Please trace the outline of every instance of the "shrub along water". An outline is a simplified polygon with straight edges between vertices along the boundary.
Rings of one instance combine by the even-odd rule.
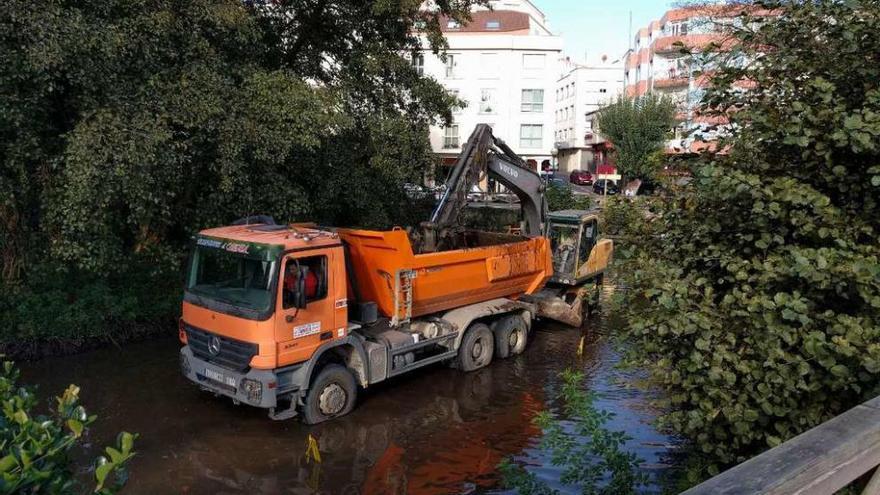
[[[445,45],[439,29],[441,14],[464,22],[474,0],[439,2],[437,12],[423,12],[420,0],[312,2],[285,0],[271,3],[234,0],[139,1],[115,0],[59,0],[35,9],[32,1],[8,0],[0,11],[0,254],[0,349],[30,341],[37,350],[49,340],[75,342],[98,335],[122,336],[173,315],[170,303],[179,296],[179,272],[190,235],[201,228],[226,223],[252,213],[266,213],[280,220],[305,220],[348,225],[385,226],[410,223],[403,183],[417,181],[433,162],[427,132],[428,125],[449,120],[457,99],[434,80],[419,74],[407,55],[423,46],[413,26],[422,21],[431,48],[440,51]]]
[[[96,420],[95,416],[89,416],[78,400],[79,388],[71,384],[61,396],[56,398],[56,406],[50,416],[37,415],[34,411],[38,401],[33,391],[18,384],[19,372],[12,361],[4,361],[0,373],[0,446],[0,493],[94,493],[106,495],[118,492],[128,480],[127,464],[134,455],[133,445],[137,435],[123,432],[118,435],[116,445],[105,449],[106,456],[97,457],[94,464],[95,488],[87,490],[77,482],[70,456],[71,452],[83,441],[85,430]]]
[[[748,18],[731,26],[737,44],[727,55],[740,63],[726,64],[715,75],[702,112],[729,115],[734,125],[733,135],[720,147],[728,153],[701,158],[691,185],[676,197],[647,203],[651,215],[635,215],[620,204],[610,209],[610,222],[622,235],[618,272],[623,286],[617,307],[630,321],[625,333],[631,361],[650,369],[655,383],[666,390],[671,411],[662,418],[664,424],[691,439],[705,456],[701,477],[776,445],[880,392],[880,85],[880,66],[873,58],[880,50],[880,5],[873,1],[762,2],[780,16]]]

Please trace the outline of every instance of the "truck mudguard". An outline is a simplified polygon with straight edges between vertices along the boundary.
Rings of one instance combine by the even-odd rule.
[[[343,338],[334,340],[326,343],[318,348],[310,359],[303,365],[302,382],[300,385],[300,392],[303,393],[308,389],[315,367],[326,352],[335,349],[346,346],[351,346],[352,352],[345,364],[353,371],[356,380],[362,387],[366,387],[369,383],[369,369],[367,356],[360,338],[352,334],[348,334]]]

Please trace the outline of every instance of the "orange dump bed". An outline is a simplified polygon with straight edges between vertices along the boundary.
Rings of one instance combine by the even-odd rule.
[[[529,239],[517,236],[476,232],[469,232],[461,244],[471,247],[449,251],[421,254],[415,254],[408,236],[404,230],[378,231],[339,229],[338,233],[348,246],[353,272],[350,280],[361,299],[375,301],[381,313],[390,318],[400,320],[447,310],[500,297],[514,298],[540,290],[552,274],[552,265],[549,240],[542,237]]]

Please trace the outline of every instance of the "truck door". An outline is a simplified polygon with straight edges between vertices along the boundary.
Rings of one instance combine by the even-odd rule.
[[[341,262],[338,258],[340,254],[337,249],[328,248],[292,253],[284,257],[280,274],[275,329],[275,338],[278,348],[278,367],[307,360],[311,357],[315,349],[327,341],[344,335],[344,323],[342,333],[338,331],[339,296],[340,274],[336,273]],[[304,290],[304,297],[297,297],[298,290]],[[298,302],[303,303],[303,307],[297,307]],[[342,313],[347,309],[342,305]]]

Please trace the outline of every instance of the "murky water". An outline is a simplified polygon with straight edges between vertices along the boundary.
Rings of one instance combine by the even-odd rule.
[[[529,422],[539,410],[560,406],[554,399],[560,383],[558,373],[569,366],[586,372],[585,386],[602,394],[596,406],[617,413],[609,427],[630,434],[627,450],[638,453],[654,483],[647,491],[659,491],[656,480],[671,467],[664,463],[674,449],[672,441],[648,424],[656,416],[642,393],[626,384],[632,379],[613,367],[618,358],[608,340],[596,335],[603,331],[601,320],[595,320],[583,331],[541,323],[524,355],[498,362],[470,375],[440,366],[415,372],[372,388],[361,395],[359,405],[351,415],[311,428],[296,421],[274,422],[258,409],[233,405],[230,401],[199,391],[178,374],[177,341],[170,338],[23,365],[24,383],[38,384],[43,397],[60,393],[69,382],[81,385],[83,404],[100,418],[90,430],[85,458],[92,458],[122,430],[140,433],[126,493],[214,493],[441,494],[503,491],[496,465],[505,457],[514,456],[527,461],[541,478],[555,484],[559,470],[547,464],[546,454],[536,449],[541,433]],[[322,463],[307,462],[305,455],[309,434],[318,440]],[[582,356],[577,355],[578,342],[583,334],[588,335]]]

